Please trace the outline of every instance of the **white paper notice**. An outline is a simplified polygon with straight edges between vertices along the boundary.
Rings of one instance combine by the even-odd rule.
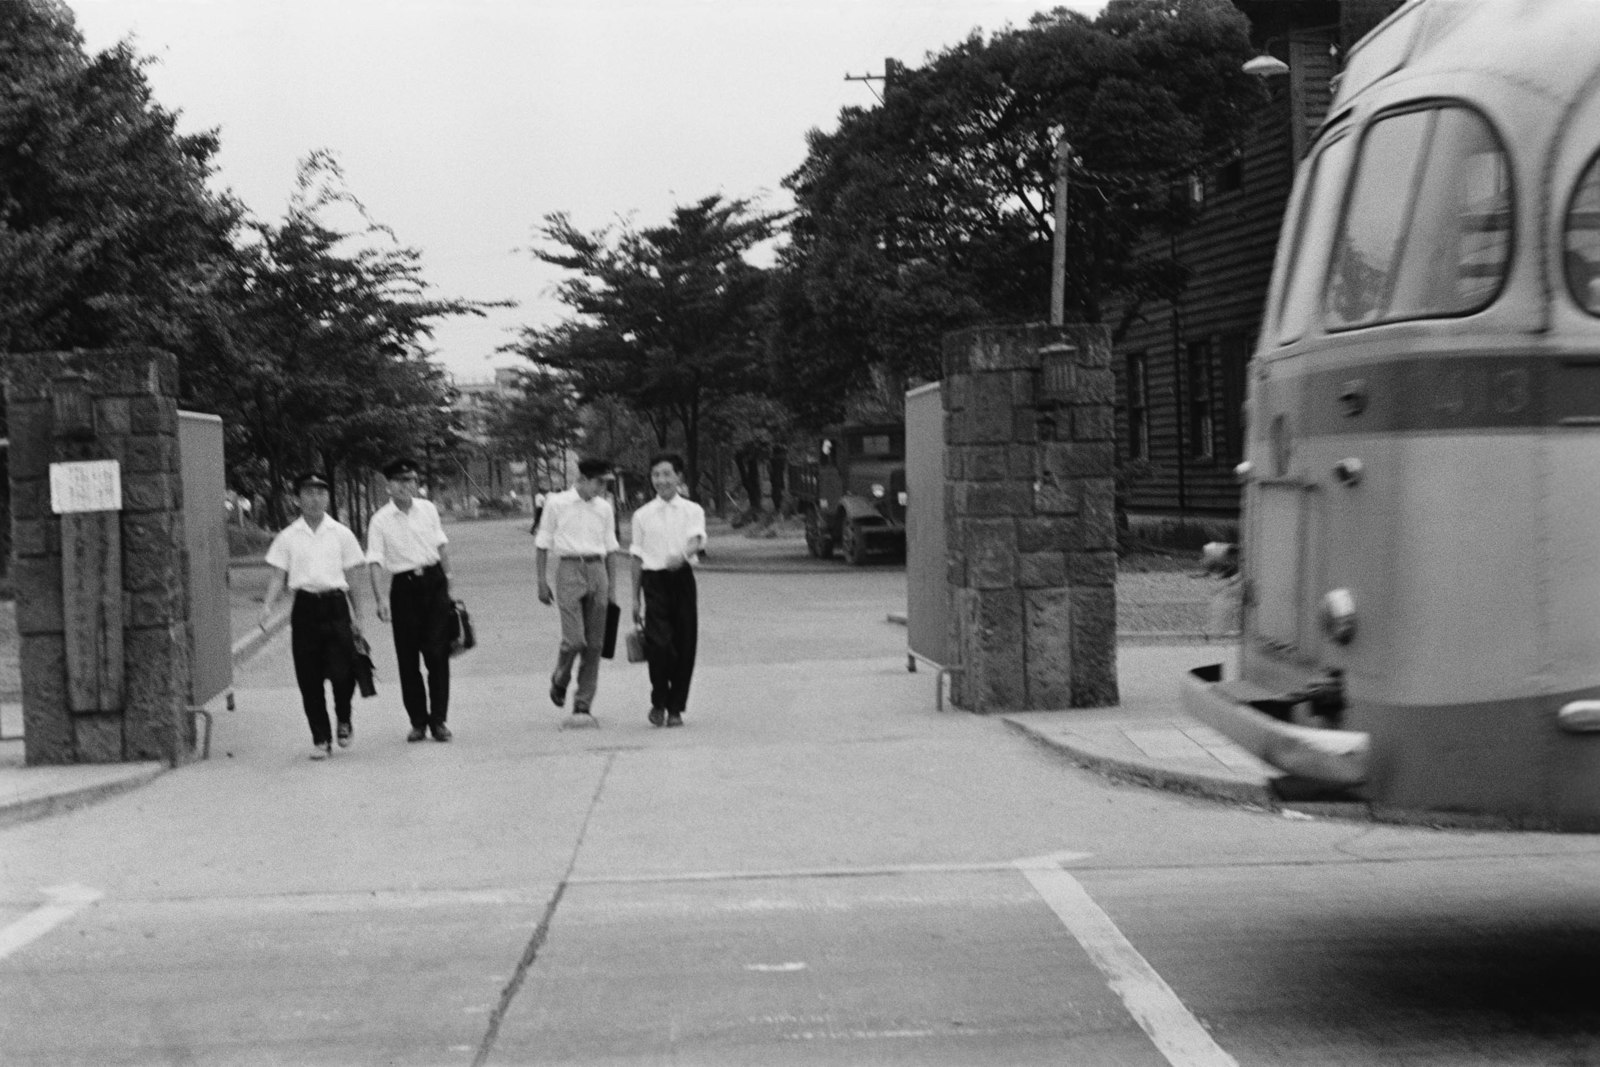
[[[119,462],[114,460],[56,463],[50,464],[51,507],[55,514],[121,510],[122,505]]]

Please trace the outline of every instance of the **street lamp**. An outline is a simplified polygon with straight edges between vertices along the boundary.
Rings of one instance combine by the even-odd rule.
[[[1243,72],[1258,77],[1264,78],[1278,76],[1288,73],[1290,69],[1287,63],[1269,54],[1264,53],[1245,62],[1242,66]]]

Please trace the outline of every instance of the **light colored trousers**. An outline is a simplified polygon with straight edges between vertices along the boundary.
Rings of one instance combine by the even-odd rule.
[[[578,666],[577,688],[573,701],[573,710],[589,710],[596,692],[601,658],[607,606],[610,601],[609,577],[605,561],[562,558],[558,561],[555,588],[555,596],[560,615],[562,638],[552,683],[555,688],[565,690],[571,681],[575,662]]]

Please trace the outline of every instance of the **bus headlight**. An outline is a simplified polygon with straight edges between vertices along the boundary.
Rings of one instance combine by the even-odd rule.
[[[1349,644],[1356,633],[1356,608],[1353,596],[1348,589],[1338,588],[1328,592],[1323,598],[1320,613],[1321,625],[1330,638],[1340,644]]]

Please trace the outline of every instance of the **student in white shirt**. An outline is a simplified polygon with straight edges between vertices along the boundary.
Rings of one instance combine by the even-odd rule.
[[[660,453],[650,460],[650,477],[657,496],[633,513],[631,540],[634,621],[642,627],[652,692],[648,721],[655,726],[681,727],[695,662],[698,624],[697,588],[692,565],[707,539],[703,508],[682,495],[683,458],[675,453]]]
[[[616,554],[620,552],[614,509],[604,493],[613,476],[609,462],[587,457],[579,462],[579,478],[573,488],[547,497],[535,541],[539,600],[546,605],[556,603],[560,611],[562,638],[556,666],[551,678],[550,697],[555,706],[563,707],[576,662],[577,683],[570,726],[593,726],[591,707],[596,692],[608,606],[616,603]],[[554,590],[547,578],[547,561],[552,552],[558,559]]]
[[[407,742],[421,742],[431,730],[434,740],[446,743],[453,735],[447,724],[450,683],[450,645],[455,635],[456,620],[449,587],[448,541],[433,503],[418,496],[419,468],[413,460],[399,457],[384,468],[391,499],[370,520],[368,530],[368,570],[380,620],[391,622],[403,703],[411,724]],[[428,669],[425,687],[419,660]],[[387,589],[380,582],[380,573],[388,575]]]
[[[339,747],[348,747],[352,737],[352,699],[355,687],[354,636],[360,632],[359,615],[352,599],[349,573],[365,562],[358,540],[348,528],[325,514],[330,499],[328,482],[310,472],[297,479],[296,488],[302,516],[277,534],[266,553],[266,562],[274,568],[259,621],[263,630],[279,597],[286,588],[292,591],[291,642],[295,675],[314,745],[311,759],[323,760],[332,753],[332,740],[323,683],[332,684]]]

